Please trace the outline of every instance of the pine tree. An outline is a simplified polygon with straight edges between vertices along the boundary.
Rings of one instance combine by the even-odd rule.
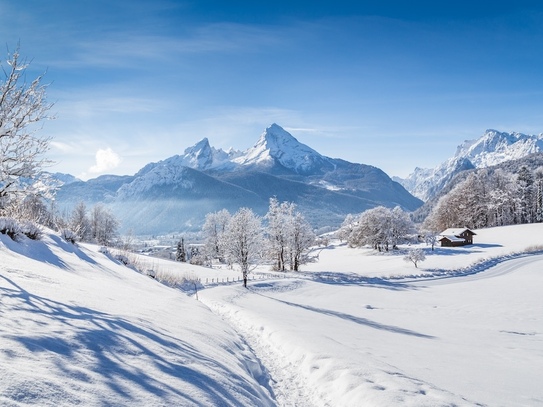
[[[176,257],[176,261],[181,262],[186,262],[186,250],[184,242],[184,238],[180,238],[182,239],[177,243]]]

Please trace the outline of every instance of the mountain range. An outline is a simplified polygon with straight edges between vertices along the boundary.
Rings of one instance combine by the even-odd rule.
[[[131,230],[137,234],[158,234],[200,229],[207,213],[225,209],[234,212],[241,207],[250,207],[261,216],[267,212],[270,197],[275,197],[280,201],[293,202],[315,228],[338,227],[347,214],[360,212],[379,205],[390,207],[399,206],[408,211],[414,210],[422,205],[422,201],[414,197],[379,168],[324,156],[298,140],[277,124],[272,124],[262,133],[255,145],[244,151],[215,149],[206,137],[193,146],[185,149],[184,153],[145,166],[132,176],[105,175],[86,181],[67,182],[57,191],[56,202],[61,210],[70,210],[81,200],[89,206],[100,202],[109,207],[120,220],[124,230]]]
[[[543,134],[535,135],[528,135],[520,133],[501,132],[489,129],[479,139],[466,141],[457,147],[455,155],[433,169],[417,168],[405,179],[393,177],[394,180],[402,184],[409,192],[423,201],[427,201],[437,196],[450,181],[463,171],[472,169],[485,168],[513,160],[521,159],[535,153],[543,152]]]

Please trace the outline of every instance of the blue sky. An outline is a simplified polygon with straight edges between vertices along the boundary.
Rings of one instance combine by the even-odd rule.
[[[51,83],[47,95],[57,119],[45,123],[42,132],[54,138],[48,156],[58,163],[50,170],[69,173],[87,179],[104,173],[132,175],[149,162],[163,160],[208,137],[212,146],[244,150],[253,145],[266,127],[275,121],[301,141],[325,155],[376,166],[391,175],[407,176],[415,167],[433,167],[453,155],[457,146],[465,140],[479,138],[487,128],[533,134],[543,133],[543,6],[537,1],[363,1],[278,1],[70,0],[0,0],[0,38],[11,51],[20,43],[21,54],[32,60],[28,74],[35,76],[47,69],[45,80]],[[6,47],[0,56],[5,61]]]

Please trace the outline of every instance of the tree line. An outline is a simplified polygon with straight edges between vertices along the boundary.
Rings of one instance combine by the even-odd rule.
[[[459,183],[445,195],[440,198],[423,223],[423,228],[438,232],[453,227],[483,228],[516,224],[543,222],[543,167],[532,170],[522,165],[519,170],[515,173],[499,169],[492,171],[488,169],[483,169],[469,174],[466,179]]]
[[[247,282],[248,275],[252,268],[265,261],[271,262],[274,270],[279,271],[293,270],[298,271],[301,265],[307,261],[307,249],[314,244],[316,237],[311,226],[297,209],[295,204],[290,202],[280,202],[272,196],[267,214],[263,217],[258,216],[250,208],[240,208],[236,213],[232,214],[225,209],[207,214],[201,232],[203,244],[202,261],[209,264],[214,261],[225,264],[232,265],[237,264],[241,270],[245,287]],[[184,244],[180,241],[177,247],[177,260],[186,259]]]

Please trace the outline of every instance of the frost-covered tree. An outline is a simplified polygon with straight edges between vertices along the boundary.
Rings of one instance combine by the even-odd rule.
[[[438,241],[438,232],[427,230],[422,233],[422,234],[424,241],[426,244],[431,246],[431,249],[433,252]]]
[[[271,198],[270,203],[269,210],[265,217],[268,223],[266,230],[266,235],[268,243],[268,257],[272,260],[274,269],[280,271],[285,271],[288,265],[292,271],[298,271],[301,264],[305,263],[306,259],[304,255],[307,249],[315,243],[316,236],[311,227],[302,214],[296,210],[296,204],[289,202],[279,203],[276,198]]]
[[[477,228],[484,227],[488,222],[488,191],[486,185],[488,182],[485,173],[479,174],[472,173],[463,181],[458,184],[447,194],[439,199],[425,223],[425,227],[432,230],[437,230],[441,231],[453,227],[464,227]]]
[[[46,119],[52,118],[47,114],[53,105],[46,102],[46,91],[47,85],[42,84],[43,74],[30,82],[26,82],[26,73],[29,63],[21,57],[18,48],[13,53],[9,54],[5,63],[0,63],[2,69],[0,73],[3,77],[0,83],[0,209],[7,205],[8,201],[14,197],[34,192],[34,184],[32,180],[37,179],[40,172],[45,165],[50,162],[42,156],[49,148],[50,137],[38,136],[39,123]]]
[[[398,207],[391,209],[381,206],[379,206],[362,212],[351,227],[352,229],[348,237],[348,244],[352,247],[358,247],[368,245],[379,251],[383,250],[387,251],[391,248],[396,248],[398,244],[404,242],[413,231],[413,224],[408,215]]]
[[[211,259],[217,258],[222,263],[225,259],[222,250],[221,241],[226,229],[226,227],[231,217],[231,215],[225,208],[217,212],[207,214],[205,220],[202,230],[205,248],[205,256]]]
[[[398,206],[397,206],[391,210],[390,215],[391,219],[390,224],[390,228],[388,234],[388,240],[393,249],[396,249],[398,244],[404,243],[414,231],[414,226],[412,221],[408,214],[404,211]]]
[[[261,218],[254,214],[252,210],[248,208],[241,208],[231,217],[227,225],[224,233],[221,239],[221,247],[226,257],[231,264],[238,264],[241,269],[244,287],[247,287],[247,279],[252,265],[257,264],[262,259],[264,252],[264,241]]]
[[[524,166],[515,174],[498,168],[492,172],[486,169],[469,174],[466,179],[459,183],[449,192],[440,198],[424,222],[424,227],[431,230],[442,230],[452,227],[461,227],[480,228],[543,221],[543,172],[539,176],[537,170],[533,171]]]
[[[111,244],[113,240],[118,234],[119,222],[109,210],[100,204],[96,204],[92,209],[90,218],[91,232],[92,238],[99,244],[107,246]]]
[[[87,213],[87,209],[85,203],[81,200],[76,206],[71,213],[69,221],[69,227],[76,235],[80,240],[85,241],[89,241],[91,233],[90,221]]]
[[[293,226],[292,221],[294,214],[294,204],[286,202],[280,203],[274,196],[270,200],[269,209],[265,217],[268,223],[266,233],[269,251],[268,255],[273,263],[273,269],[279,271],[285,271],[288,260],[289,238],[293,232]]]
[[[291,229],[290,234],[288,237],[288,252],[290,255],[290,269],[294,271],[298,271],[301,264],[305,264],[306,260],[304,256],[308,248],[310,248],[315,242],[316,237],[310,225],[300,212],[296,212],[291,219]]]
[[[410,249],[403,259],[407,262],[411,262],[416,266],[414,267],[418,268],[418,263],[425,260],[426,258],[423,250],[419,248],[415,248],[417,249]]]
[[[534,214],[535,207],[534,202],[534,178],[532,173],[526,166],[522,166],[517,175],[518,199],[518,204],[517,208],[518,212],[519,223],[529,223],[533,222],[535,217]]]
[[[358,222],[356,216],[352,214],[348,214],[342,224],[337,234],[337,237],[342,241],[349,241],[350,237]]]

